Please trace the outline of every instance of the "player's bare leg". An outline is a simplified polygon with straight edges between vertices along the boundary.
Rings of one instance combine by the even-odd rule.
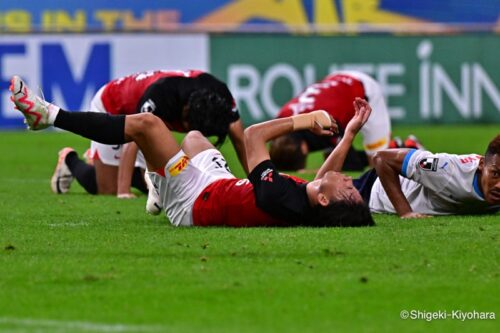
[[[117,191],[117,185],[118,167],[104,164],[101,160],[94,160],[94,165],[95,169],[97,186],[98,194],[116,195]]]
[[[170,131],[161,119],[150,113],[143,113],[127,116],[125,120],[125,128],[124,133],[126,142],[135,141],[143,153],[149,170],[156,170],[163,169],[169,160],[178,153],[181,149],[172,135]]]
[[[190,131],[185,137],[181,144],[181,147],[188,157],[192,158],[201,152],[210,149],[216,149],[212,143],[199,131]]]
[[[35,130],[42,129],[53,126],[69,131],[92,140],[106,144],[121,144],[134,141],[138,144],[144,155],[150,170],[156,170],[163,169],[169,160],[180,151],[180,147],[163,121],[159,118],[149,113],[145,113],[126,116],[115,116],[94,112],[67,112],[52,104],[45,101],[36,95],[18,76],[13,76],[11,84],[11,99],[15,104],[17,109],[23,114],[30,129]]]

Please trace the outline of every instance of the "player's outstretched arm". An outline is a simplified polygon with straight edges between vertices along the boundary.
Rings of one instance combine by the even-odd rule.
[[[322,165],[318,171],[315,178],[316,179],[322,178],[327,171],[336,171],[340,172],[343,166],[346,157],[356,135],[369,118],[372,110],[368,102],[360,98],[356,98],[353,102],[355,114],[348,124],[345,130],[344,136]]]
[[[136,197],[131,191],[131,185],[133,173],[138,151],[138,147],[135,142],[131,142],[124,145],[123,150],[118,169],[117,190],[117,197],[123,199],[135,198]]]
[[[326,111],[313,111],[313,112],[285,118],[276,119],[253,125],[244,130],[244,136],[248,168],[249,172],[262,162],[271,159],[266,144],[268,141],[282,135],[287,134],[293,131],[304,130],[310,130],[319,135],[333,135],[337,130],[336,125]]]
[[[229,131],[229,136],[232,143],[235,149],[239,160],[244,169],[247,176],[249,172],[247,162],[246,150],[244,140],[244,128],[241,119],[238,120],[230,124]]]
[[[407,149],[390,149],[378,151],[374,154],[373,159],[375,169],[386,192],[398,215],[402,218],[416,218],[427,217],[427,215],[414,212],[402,191],[399,178],[403,165],[404,160],[407,154],[411,150]]]

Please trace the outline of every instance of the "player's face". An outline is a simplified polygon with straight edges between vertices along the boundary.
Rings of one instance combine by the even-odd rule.
[[[352,180],[352,178],[341,173],[332,171],[329,171],[322,177],[320,189],[330,201],[349,201],[359,203],[363,201],[362,197],[354,186]]]
[[[496,205],[500,204],[500,154],[495,154],[484,165],[482,169],[481,181],[481,185],[482,189],[485,199],[489,204]]]

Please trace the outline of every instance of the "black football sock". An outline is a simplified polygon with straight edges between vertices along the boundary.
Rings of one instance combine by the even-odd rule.
[[[143,193],[148,193],[148,191],[141,168],[137,167],[135,167],[132,177],[131,185],[142,192]]]
[[[105,144],[121,144],[125,143],[125,137],[124,133],[125,129],[125,115],[110,115],[106,113],[94,112],[70,112],[60,109],[54,122],[54,126],[74,133],[95,141]]]
[[[78,182],[88,193],[93,194],[97,194],[97,185],[96,178],[95,167],[86,163],[78,157],[77,153],[73,151],[68,154],[65,158],[65,162],[72,174]]]

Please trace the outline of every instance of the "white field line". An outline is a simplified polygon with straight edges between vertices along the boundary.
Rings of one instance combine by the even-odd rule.
[[[45,319],[15,318],[7,317],[0,317],[0,327],[4,325],[11,325],[29,327],[41,329],[42,328],[52,328],[60,330],[66,330],[69,332],[74,332],[74,330],[97,332],[164,332],[167,327],[154,325],[139,325],[117,324],[108,324],[77,321],[64,321]]]
[[[90,224],[87,222],[78,222],[70,223],[72,222],[68,222],[66,223],[56,223],[58,224],[52,223],[47,223],[46,225],[53,228],[72,227],[82,227],[87,226]]]
[[[50,182],[50,178],[48,177],[46,178],[2,178],[1,181],[7,183],[7,182],[14,183],[48,183]]]

